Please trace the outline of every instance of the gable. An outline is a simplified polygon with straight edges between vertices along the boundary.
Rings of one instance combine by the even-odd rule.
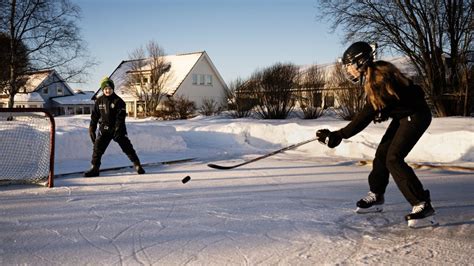
[[[203,55],[193,67],[187,77],[187,79],[192,79],[192,75],[195,74],[212,74],[213,77],[216,77],[216,80],[212,83],[218,82],[220,86],[221,86],[225,89],[227,89],[227,85],[218,71],[207,54],[208,53],[204,53]]]
[[[187,76],[193,67],[199,59],[205,52],[196,52],[194,53],[172,55],[168,55],[164,57],[166,63],[170,64],[170,70],[164,75],[164,79],[168,79],[165,85],[165,89],[164,93],[171,95],[178,89],[180,85]],[[133,69],[132,68],[135,60],[130,60],[126,61],[122,61],[109,77],[114,81],[115,87],[115,93],[125,98],[131,97],[132,99],[134,96],[127,88],[127,79],[130,71],[134,70],[134,72],[138,70]],[[145,73],[150,71],[150,66],[146,62],[144,67],[137,71]],[[99,97],[102,93],[99,87],[93,97]],[[151,59],[138,59],[146,61]]]

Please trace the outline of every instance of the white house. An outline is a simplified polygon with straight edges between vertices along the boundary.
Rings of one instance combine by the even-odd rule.
[[[164,56],[164,60],[169,66],[169,71],[164,75],[168,75],[162,93],[169,97],[180,96],[194,102],[199,109],[205,99],[220,103],[225,100],[225,92],[227,85],[212,62],[206,51],[197,52]],[[128,76],[132,70],[134,60],[122,61],[110,76],[115,85],[115,93],[121,97],[126,102],[128,115],[137,116],[137,110],[139,110],[139,104],[140,100],[130,89],[127,82]],[[150,67],[145,65],[142,69],[144,71],[149,71]],[[102,94],[100,88],[94,97]]]

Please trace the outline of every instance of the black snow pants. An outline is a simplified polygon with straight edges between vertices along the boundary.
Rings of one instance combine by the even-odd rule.
[[[135,164],[140,164],[139,159],[136,153],[130,140],[126,134],[121,134],[115,138],[113,133],[105,130],[103,131],[99,130],[99,135],[96,140],[94,144],[93,153],[91,162],[93,166],[97,166],[99,167],[101,163],[101,159],[111,141],[112,140],[116,141],[119,145],[123,152],[127,155],[131,162]]]
[[[392,120],[377,149],[373,164],[373,168],[368,178],[370,190],[377,194],[384,194],[389,181],[389,174],[391,174],[400,190],[408,202],[413,206],[419,203],[427,200],[423,186],[411,167],[405,162],[405,158],[415,145],[428,127],[431,122],[431,114],[428,108],[425,110],[419,111],[410,116]]]

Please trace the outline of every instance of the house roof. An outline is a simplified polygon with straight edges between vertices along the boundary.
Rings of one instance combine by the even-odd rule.
[[[200,60],[206,59],[213,70],[216,74],[218,79],[224,84],[225,83],[205,51],[198,52],[195,52],[164,56],[164,61],[170,65],[170,71],[165,74],[167,79],[164,93],[168,95],[173,95],[179,88],[182,83],[199,61]],[[128,60],[126,61],[122,61],[109,77],[115,82],[115,92],[124,96],[132,96],[125,89],[127,73],[132,72],[132,66],[137,60]],[[145,62],[144,66],[138,71],[143,72],[150,71],[150,64]],[[94,96],[101,94],[101,90],[99,88]],[[150,61],[150,59],[137,59],[139,60]]]
[[[94,101],[91,99],[95,92],[91,91],[78,91],[76,94],[68,96],[57,97],[53,99],[52,100],[57,103],[63,105],[93,105]]]
[[[46,84],[45,82],[48,78],[54,75],[56,76],[58,80],[62,81],[63,83],[70,92],[73,93],[72,89],[69,86],[62,78],[54,69],[45,69],[47,70],[43,70],[32,72],[31,72],[25,75],[26,81],[25,85],[21,88],[20,92],[25,92],[29,93],[40,90],[41,89],[51,84],[52,83],[48,83]]]
[[[24,91],[29,93],[35,91],[39,86],[42,83],[52,74],[54,70],[43,70],[41,71],[34,72],[26,75],[27,80],[24,86],[23,87]]]
[[[32,92],[30,93],[19,93],[15,94],[14,100],[16,103],[23,102],[35,102],[44,103],[44,101],[40,94],[37,92]]]

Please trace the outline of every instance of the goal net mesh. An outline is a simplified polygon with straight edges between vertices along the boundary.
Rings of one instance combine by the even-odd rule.
[[[0,112],[0,180],[6,180],[35,183],[48,178],[51,172],[51,145],[53,145],[51,139],[51,132],[52,128],[50,119],[45,113],[37,112]]]

